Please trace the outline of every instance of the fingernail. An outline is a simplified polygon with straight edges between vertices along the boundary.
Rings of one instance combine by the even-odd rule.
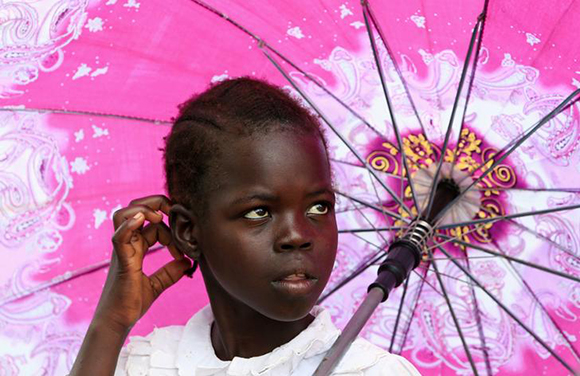
[[[143,217],[143,213],[139,212],[135,215],[134,215],[133,219],[138,220],[142,219]]]

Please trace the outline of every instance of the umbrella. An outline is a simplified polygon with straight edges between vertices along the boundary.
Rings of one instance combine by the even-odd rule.
[[[391,351],[403,354],[425,374],[521,374],[526,372],[568,374],[579,365],[577,338],[579,313],[578,214],[578,107],[574,90],[579,85],[580,43],[573,37],[580,6],[573,1],[532,4],[503,0],[457,4],[446,1],[366,2],[294,1],[291,8],[282,2],[218,1],[140,2],[135,0],[49,1],[34,3],[6,2],[2,3],[2,126],[0,130],[2,188],[0,240],[4,258],[0,312],[2,344],[0,369],[16,374],[62,374],[70,367],[103,284],[110,250],[111,213],[134,198],[163,190],[160,147],[177,105],[212,81],[243,75],[262,77],[285,87],[326,120],[339,202],[337,210],[341,233],[338,260],[323,301],[338,325],[343,326],[364,296],[388,245],[406,232],[416,215],[433,207],[431,192],[444,180],[452,190],[471,188],[436,223],[436,232],[426,246],[423,262],[372,316],[361,335]],[[182,322],[207,301],[198,275],[166,293],[132,332],[137,335],[149,332],[153,327]],[[153,270],[167,255],[154,251],[146,264]]]

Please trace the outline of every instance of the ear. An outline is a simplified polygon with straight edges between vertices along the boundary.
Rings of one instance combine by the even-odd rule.
[[[197,260],[200,255],[200,251],[198,241],[198,236],[199,228],[197,218],[192,212],[180,204],[174,204],[169,211],[169,226],[171,230],[172,238],[175,242],[175,244],[180,251],[193,260]]]

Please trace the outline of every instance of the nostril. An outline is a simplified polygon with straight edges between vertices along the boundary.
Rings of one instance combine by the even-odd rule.
[[[294,245],[289,243],[283,244],[280,247],[280,249],[285,251],[299,249],[309,249],[312,247],[312,243],[311,242],[307,242],[298,246],[298,247]]]

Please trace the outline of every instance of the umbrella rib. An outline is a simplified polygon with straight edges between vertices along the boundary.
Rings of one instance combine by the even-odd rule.
[[[379,207],[377,205],[360,200],[349,195],[335,190],[335,193],[346,198],[351,200],[364,206],[375,210],[385,214],[387,214],[393,218],[401,220],[405,222],[409,222],[410,220],[395,213]]]
[[[456,203],[472,188],[481,181],[523,143],[545,124],[560,113],[570,102],[574,102],[578,99],[573,99],[580,94],[580,89],[578,89],[573,92],[565,99],[553,110],[543,118],[525,134],[512,146],[506,151],[483,173],[476,179],[454,199],[448,204],[435,216],[434,221],[435,222],[442,218],[449,209]],[[482,166],[487,165],[487,161],[471,172],[473,173]]]
[[[427,133],[416,106],[409,90],[406,82],[398,64],[383,32],[379,22],[375,16],[373,11],[368,0],[364,0],[366,1],[362,1],[362,7],[367,11],[369,18],[376,29],[379,36],[384,46],[403,87],[410,104],[419,124],[423,134],[427,137]]]
[[[403,288],[403,292],[400,300],[396,318],[392,334],[389,348],[389,352],[393,353],[392,352],[396,335],[398,328],[399,323],[401,316],[403,306],[407,291],[408,290],[409,278],[406,278],[405,281]]]
[[[345,161],[338,160],[334,158],[330,157],[332,158],[329,158],[330,161],[335,163],[342,164],[350,166],[367,170],[366,166],[357,165],[357,164]],[[385,175],[391,178],[401,179],[404,180],[404,178],[398,175],[390,173],[383,171],[379,171],[380,173]]]
[[[415,270],[413,270],[418,276],[422,278],[418,289],[414,299],[413,298],[411,313],[403,331],[403,339],[402,339],[398,354],[400,355],[404,348],[409,330],[417,307],[418,306],[418,302],[424,286],[426,282],[426,278],[421,276],[420,273]],[[428,269],[430,265],[430,261],[428,261],[425,270],[425,276],[426,276]]]
[[[380,200],[380,198],[377,189],[375,185],[375,183],[371,178],[371,184],[375,193],[376,198],[379,200]],[[387,214],[383,205],[381,205],[381,209],[384,217],[387,219]],[[377,234],[382,238],[386,245],[389,242],[384,238],[380,232]],[[371,227],[375,227],[371,222],[367,220],[371,226]]]
[[[166,120],[159,120],[126,115],[102,113],[88,111],[42,108],[27,108],[15,106],[5,106],[0,108],[0,112],[22,112],[27,113],[50,114],[77,115],[75,116],[89,116],[103,118],[108,118],[124,120],[128,120],[140,122],[144,122],[159,125],[169,125],[174,124],[170,121]]]
[[[507,192],[514,191],[539,192],[550,192],[573,193],[580,193],[580,188],[522,188],[518,187],[510,188],[492,187],[494,188],[479,188],[478,191],[503,191]]]
[[[458,260],[465,260],[484,259],[494,259],[501,256],[468,256],[464,257],[452,257],[453,259]],[[446,261],[450,260],[449,258],[445,257],[435,257],[431,259],[433,260],[437,260]]]
[[[482,162],[470,172],[469,177],[473,178],[474,174],[481,168],[487,165],[494,160],[494,157],[498,155],[502,155],[511,147],[518,142],[530,132],[535,132],[534,128],[538,126],[538,125],[542,126],[541,122],[548,117],[550,117],[548,121],[554,117],[558,115],[572,106],[578,99],[568,102],[568,97],[543,118],[527,128],[516,136],[498,151],[487,159]],[[559,111],[552,117],[552,112],[557,111],[555,110]],[[466,179],[464,177],[460,182]],[[570,95],[573,96],[574,92]]]
[[[487,248],[463,241],[449,237],[445,235],[439,235],[445,238],[449,238],[451,242],[486,253],[492,255],[533,268],[548,273],[564,278],[580,283],[580,278],[574,276],[566,273],[561,272],[557,270],[540,265],[535,263],[510,256],[504,253],[494,251]]]
[[[408,159],[406,155],[401,135],[396,120],[384,75],[383,67],[380,60],[378,51],[372,30],[372,27],[369,21],[369,17],[368,10],[365,6],[366,0],[363,0],[363,17],[365,22],[367,33],[369,37],[373,55],[379,76],[385,100],[386,100],[387,106],[391,120],[391,123],[396,137],[399,150],[401,154],[401,161],[403,165],[404,171],[401,172],[401,176],[407,175],[407,176],[414,204],[418,211],[419,209],[414,186],[408,166]],[[401,195],[404,195],[403,182],[405,180],[401,180]]]
[[[478,372],[473,359],[467,343],[464,336],[460,326],[454,310],[438,269],[437,264],[433,259],[432,264],[438,281],[446,303],[449,309],[451,315],[465,352],[471,367],[475,375],[477,376]],[[432,252],[429,252],[431,256],[432,256]]]
[[[469,285],[472,298],[474,304],[474,308],[473,310],[475,314],[478,333],[480,340],[485,363],[486,369],[488,376],[492,376],[493,374],[491,364],[490,362],[488,349],[483,328],[481,314],[475,291],[474,285],[472,281],[470,281]],[[468,270],[471,272],[471,268],[470,264],[469,259],[464,259]]]
[[[508,308],[496,297],[487,290],[476,277],[475,277],[468,271],[458,262],[452,259],[450,260],[471,280],[479,287],[507,314],[540,344],[569,371],[574,374],[575,370],[563,359],[553,350],[532,330],[526,325]],[[450,257],[452,256],[442,247],[438,247],[439,250],[447,256]]]
[[[546,241],[563,252],[567,254],[576,260],[580,260],[580,258],[578,255],[574,254],[572,250],[567,248],[544,235],[540,234],[524,225],[513,220],[509,219],[508,221],[513,224],[522,229],[530,233],[536,237],[545,241]]]
[[[557,207],[548,209],[536,210],[527,212],[511,214],[487,218],[476,219],[471,221],[462,222],[451,224],[438,226],[436,229],[440,230],[463,226],[468,226],[476,224],[489,223],[496,222],[502,220],[525,217],[544,214],[552,213],[569,210],[572,210],[580,208],[580,203],[575,205],[570,205]]]
[[[234,26],[253,38],[259,43],[261,43],[276,55],[295,69],[336,101],[369,128],[376,134],[383,138],[383,134],[369,123],[366,119],[323,85],[318,82],[314,77],[302,69],[291,60],[284,55],[261,38],[247,29],[237,22],[228,17],[226,14],[219,11],[200,0],[190,0],[201,6],[222,18],[223,18]]]
[[[561,336],[567,343],[571,351],[575,356],[576,360],[580,362],[580,355],[576,349],[560,327],[547,310],[531,287],[521,275],[517,269],[514,266],[511,261],[506,259],[506,263],[510,266],[511,269],[518,278],[522,284],[533,298],[538,305],[546,316],[557,330]],[[494,245],[499,250],[500,248],[494,240]]]
[[[111,260],[105,260],[71,271],[66,272],[53,278],[48,281],[40,283],[33,287],[16,292],[6,297],[0,298],[0,307],[31,295],[43,290],[50,288],[80,277],[84,275],[92,273],[107,267],[110,265]],[[156,252],[165,247],[163,246],[157,246],[149,249],[146,255]]]
[[[464,236],[476,231],[480,229],[480,227],[478,226],[476,226],[467,231],[459,233],[459,234],[454,237],[451,238],[455,239],[459,239]],[[427,250],[431,250],[436,248],[437,246],[442,245],[451,241],[452,240],[448,239],[446,240],[438,243],[427,248]]]
[[[470,41],[465,61],[460,78],[457,91],[445,136],[443,145],[441,149],[441,153],[434,176],[432,183],[431,183],[427,205],[426,213],[428,219],[431,213],[433,202],[440,173],[441,168],[445,159],[445,156],[454,121],[455,116],[464,84],[467,76],[467,72],[475,44],[477,36],[479,32],[482,21],[481,16],[474,27]]]
[[[527,232],[528,232],[537,237],[548,242],[554,246],[575,259],[580,260],[580,258],[572,252],[572,251],[557,243],[551,239],[541,234],[540,234],[524,225],[518,222],[513,219],[507,219],[508,222],[514,225]],[[493,213],[486,209],[482,208],[486,213],[493,215]]]
[[[486,19],[487,19],[487,12],[489,0],[485,0],[484,4],[484,8],[482,12],[479,17],[482,20],[481,27],[477,40],[477,45],[475,49],[475,53],[472,65],[471,70],[470,78],[467,90],[466,97],[461,120],[460,124],[460,128],[458,133],[458,137],[455,150],[453,152],[451,164],[454,167],[459,150],[458,146],[464,126],[465,122],[465,118],[473,86],[478,63],[479,57],[481,50]],[[451,177],[453,180],[453,175],[454,169],[451,169]]]
[[[340,282],[330,291],[319,299],[318,303],[320,303],[333,294],[348,283],[359,275],[369,267],[385,256],[386,252],[384,247],[379,246],[362,237],[355,233],[352,235],[373,246],[380,250],[372,255],[370,261],[362,266],[359,266],[355,272]],[[357,208],[361,215],[370,226],[374,228],[373,223]],[[385,243],[389,243],[382,235],[379,231],[375,231],[381,238]]]
[[[381,258],[385,256],[386,254],[382,248],[366,260],[361,262],[357,267],[354,272],[346,277],[338,283],[327,293],[323,295],[318,299],[317,304],[321,304],[325,300],[358,276],[367,269],[371,266],[378,262]]]
[[[300,89],[296,83],[281,66],[277,63],[263,46],[260,47],[265,56],[292,86],[322,119],[344,144],[355,156],[359,161],[365,165],[370,173],[393,198],[400,206],[404,210],[410,215],[412,216],[412,211],[407,206],[376,174],[374,170],[362,156],[358,152],[354,147],[338,130],[321,111],[309,97]]]
[[[390,227],[382,227],[363,229],[348,229],[338,230],[338,233],[354,233],[369,232],[390,231],[398,231],[406,229],[406,227],[394,226]]]

